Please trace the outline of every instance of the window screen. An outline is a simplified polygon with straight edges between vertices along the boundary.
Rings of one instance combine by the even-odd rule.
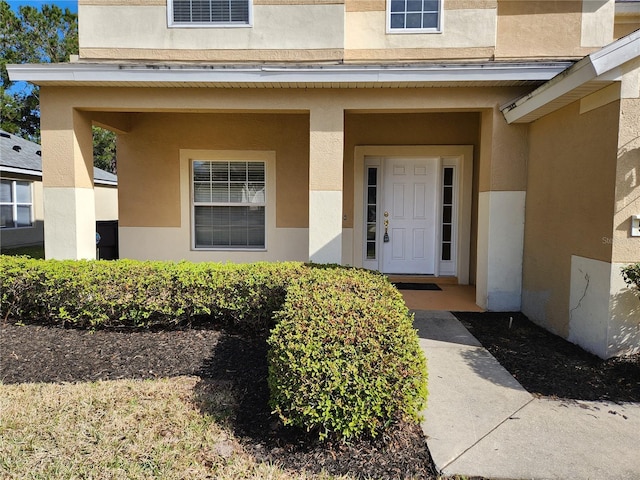
[[[249,24],[249,0],[170,0],[172,5],[172,17],[174,24]]]

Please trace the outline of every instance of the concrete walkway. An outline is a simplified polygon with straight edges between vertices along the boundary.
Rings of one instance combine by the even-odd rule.
[[[415,311],[415,324],[428,362],[429,380],[429,399],[422,426],[431,453],[438,469],[444,475],[481,476],[492,479],[509,479],[636,480],[640,478],[640,404],[557,400],[533,397],[494,359],[451,313],[439,311]]]

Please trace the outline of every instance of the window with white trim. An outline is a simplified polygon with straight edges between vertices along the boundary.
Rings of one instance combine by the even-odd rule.
[[[192,165],[192,173],[194,248],[199,249],[265,249],[266,175],[266,163],[262,161],[215,161],[193,160]]]
[[[0,217],[1,219],[0,228],[24,228],[33,226],[32,182],[18,180],[2,179],[0,182]]]
[[[174,26],[245,26],[250,25],[251,0],[168,0],[169,25]]]
[[[441,16],[442,0],[387,0],[387,32],[396,33],[431,32],[439,32],[441,29]]]

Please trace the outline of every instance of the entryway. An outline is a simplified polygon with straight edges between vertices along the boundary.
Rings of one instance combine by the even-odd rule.
[[[362,233],[362,244],[354,246],[354,253],[361,249],[363,266],[386,274],[419,275],[454,278],[461,284],[469,284],[472,153],[472,146],[456,146],[375,147],[356,147],[356,159],[361,155],[363,184]],[[353,241],[357,241],[357,232]]]
[[[476,304],[476,290],[474,285],[459,285],[455,277],[442,277],[422,276],[400,275],[389,275],[388,278],[393,283],[427,283],[436,284],[438,289],[430,289],[426,290],[420,289],[399,289],[409,310],[450,311],[483,312],[484,310]]]

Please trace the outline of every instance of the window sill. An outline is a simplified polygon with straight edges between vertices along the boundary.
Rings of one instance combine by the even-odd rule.
[[[217,28],[221,29],[234,28],[251,28],[254,26],[250,23],[245,24],[237,23],[170,23],[167,28],[183,28],[190,29],[197,28],[202,29]]]
[[[444,30],[440,29],[393,29],[387,28],[386,33],[392,35],[412,34],[416,35],[417,34],[442,34]]]
[[[240,253],[249,252],[266,252],[269,250],[266,248],[244,248],[222,247],[192,247],[191,251],[198,252],[236,252]]]

